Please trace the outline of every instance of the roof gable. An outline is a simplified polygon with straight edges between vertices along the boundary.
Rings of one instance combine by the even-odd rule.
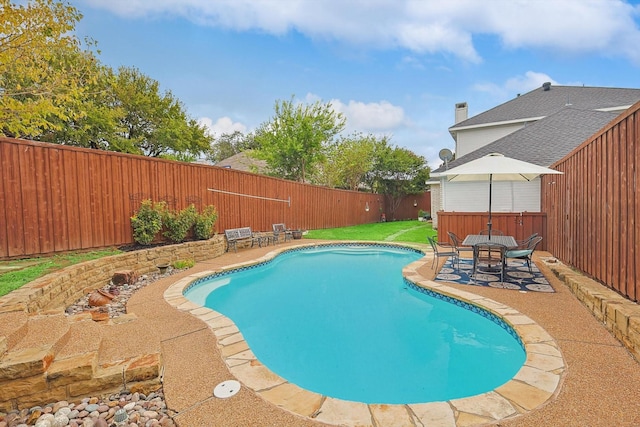
[[[448,167],[452,168],[492,153],[500,153],[509,157],[547,167],[559,160],[618,116],[618,113],[589,110],[582,110],[570,107],[565,107],[558,112],[525,127],[448,163]],[[433,172],[434,174],[446,170],[441,166]]]
[[[515,121],[549,116],[567,107],[572,107],[584,110],[597,110],[627,107],[632,105],[640,100],[640,89],[569,86],[557,86],[551,85],[547,91],[543,86],[454,125],[449,128],[450,131],[469,126],[474,126],[492,123]]]

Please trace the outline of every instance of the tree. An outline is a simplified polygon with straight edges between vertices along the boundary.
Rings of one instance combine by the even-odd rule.
[[[111,68],[101,64],[90,54],[83,52],[78,52],[74,61],[79,63],[85,61],[90,72],[86,74],[92,77],[83,84],[88,89],[82,98],[73,103],[73,108],[80,113],[76,114],[64,120],[58,119],[54,129],[43,129],[41,135],[34,138],[47,142],[77,146],[87,148],[121,151],[134,151],[130,149],[121,149],[128,144],[122,138],[123,130],[121,126],[124,110],[119,106],[112,87],[115,77]]]
[[[275,108],[275,117],[260,126],[255,135],[256,148],[254,152],[256,157],[266,161],[270,174],[281,178],[305,182],[308,174],[312,174],[316,165],[324,159],[325,148],[333,142],[333,138],[343,130],[345,125],[345,119],[342,114],[334,111],[330,103],[323,104],[318,101],[312,105],[294,104],[293,98],[288,101],[276,101]]]
[[[366,185],[365,177],[372,172],[377,147],[382,147],[386,146],[388,142],[387,137],[378,138],[372,135],[367,135],[356,134],[346,137],[342,137],[333,145],[328,148],[325,161],[322,166],[321,171],[322,176],[321,181],[324,185],[352,190],[358,190],[362,185]]]
[[[87,89],[82,83],[87,71],[86,62],[77,62],[73,60],[79,51],[80,42],[72,32],[82,15],[75,8],[65,3],[51,0],[33,0],[24,5],[14,4],[7,0],[0,0],[0,114],[1,130],[4,135],[17,137],[40,134],[42,129],[56,129],[62,123],[80,112],[68,107],[70,103],[80,98]]]
[[[205,152],[209,149],[212,138],[207,134],[205,127],[188,117],[181,102],[174,97],[170,92],[160,93],[159,83],[134,68],[121,67],[115,80],[113,89],[119,107],[123,109],[125,114],[121,121],[123,131],[122,140],[126,142],[117,150],[132,152],[157,157],[165,154],[178,153],[188,153],[194,155],[198,155]]]
[[[403,198],[409,195],[423,193],[427,188],[426,182],[429,178],[430,171],[425,159],[405,148],[384,146],[377,151],[374,164],[374,171],[370,176],[371,181],[376,193],[384,194],[388,201],[391,216],[394,217],[394,213]]]
[[[221,161],[241,152],[255,148],[255,144],[252,135],[245,135],[239,131],[235,131],[230,134],[223,134],[213,142],[211,149],[207,154],[207,159],[213,163]]]

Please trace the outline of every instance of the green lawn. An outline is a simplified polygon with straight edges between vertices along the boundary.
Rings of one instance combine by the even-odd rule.
[[[104,250],[80,253],[72,253],[47,257],[35,258],[11,261],[0,262],[0,296],[5,295],[29,282],[47,274],[65,267],[71,265],[94,259],[121,253],[121,251],[114,249],[106,249]]]
[[[391,241],[392,242],[427,243],[426,235],[437,236],[437,231],[433,230],[431,222],[421,222],[416,220],[414,221],[399,221],[367,224],[345,227],[315,230],[310,230],[304,237],[314,239],[337,240]]]

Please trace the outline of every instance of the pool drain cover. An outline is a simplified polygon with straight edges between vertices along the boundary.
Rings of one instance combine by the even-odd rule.
[[[214,389],[214,396],[218,398],[227,398],[232,396],[236,394],[240,389],[240,383],[235,380],[228,380],[218,384]]]

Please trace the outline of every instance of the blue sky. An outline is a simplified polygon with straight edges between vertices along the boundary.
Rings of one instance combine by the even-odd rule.
[[[640,10],[639,1],[605,0],[194,0],[73,0],[69,1],[85,16],[77,26],[77,35],[97,40],[101,61],[111,67],[128,66],[138,68],[183,102],[189,115],[207,125],[214,136],[239,130],[246,134],[273,117],[275,101],[291,99],[303,102],[329,102],[348,119],[345,133],[358,132],[390,136],[392,144],[405,147],[426,158],[433,169],[439,165],[438,153],[441,148],[455,149],[448,128],[454,124],[454,105],[467,101],[471,117],[549,82],[553,84],[640,88]]]

